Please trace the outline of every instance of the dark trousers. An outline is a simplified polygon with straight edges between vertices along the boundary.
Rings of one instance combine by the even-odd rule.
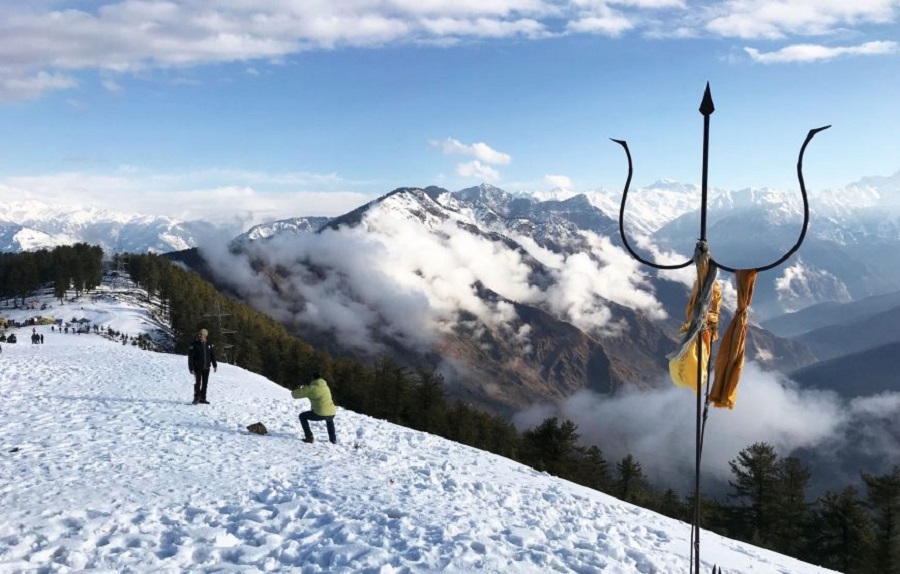
[[[195,378],[194,391],[194,400],[206,400],[208,381],[210,372],[209,369],[201,370],[195,370],[194,371]]]
[[[336,444],[336,433],[334,423],[334,415],[328,416],[319,415],[311,411],[305,411],[299,415],[299,419],[304,432],[305,438],[312,439],[313,435],[310,428],[309,421],[325,421],[329,439],[331,443]]]

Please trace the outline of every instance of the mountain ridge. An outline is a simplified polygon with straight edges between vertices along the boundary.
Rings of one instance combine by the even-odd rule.
[[[254,299],[256,308],[280,318],[289,329],[332,353],[348,353],[373,359],[383,352],[406,364],[426,364],[436,360],[453,396],[474,401],[506,416],[540,401],[560,402],[583,388],[602,394],[663,385],[667,374],[666,353],[674,348],[688,287],[641,274],[632,260],[622,258],[615,244],[600,234],[615,223],[591,207],[588,216],[600,232],[582,228],[573,221],[586,215],[571,205],[586,205],[584,197],[535,204],[492,187],[477,187],[455,194],[435,189],[399,188],[326,224],[316,232],[277,236],[263,242],[247,242],[236,252],[207,265],[217,287]],[[800,344],[760,333],[752,339],[749,355],[762,363],[797,368],[813,360]],[[318,312],[342,300],[340,314],[352,310],[355,318],[330,318]],[[549,233],[516,232],[518,226],[534,220],[546,222]],[[524,222],[514,214],[533,209],[541,214]],[[665,309],[656,297],[658,291],[678,308]],[[233,277],[259,277],[242,287]],[[497,271],[495,262],[509,271]]]
[[[295,217],[258,225],[233,239],[230,245],[201,251],[217,254],[209,272],[230,270],[229,249],[253,259],[247,278],[264,271],[265,297],[294,293],[296,302],[281,301],[271,310],[298,328],[318,330],[334,351],[343,345],[364,349],[372,337],[381,340],[367,351],[376,352],[383,345],[396,350],[398,332],[404,347],[429,329],[414,329],[400,311],[382,305],[411,305],[408,316],[455,324],[454,311],[468,304],[479,322],[533,307],[571,324],[598,341],[597,329],[607,340],[603,346],[637,363],[643,381],[651,372],[666,373],[652,357],[659,351],[649,340],[673,338],[681,322],[691,273],[657,272],[623,257],[618,229],[618,191],[592,190],[584,194],[560,190],[542,195],[507,191],[487,184],[452,192],[436,186],[398,188],[341,216],[324,218]],[[811,194],[812,221],[807,239],[796,255],[772,272],[759,274],[750,317],[764,328],[768,319],[826,301],[847,302],[894,290],[900,282],[900,257],[892,247],[897,237],[893,211],[885,206],[900,181],[900,172],[892,177],[860,180],[852,206],[836,189]],[[726,265],[766,264],[795,241],[799,232],[799,195],[776,190],[750,188],[736,192],[711,190],[709,231],[715,257]],[[624,225],[640,252],[653,260],[685,260],[695,241],[697,186],[661,180],[629,194]],[[34,242],[101,236],[106,245],[142,245],[134,251],[158,251],[196,241],[203,233],[191,234],[171,219],[114,216],[97,211],[60,212],[71,221],[47,221],[43,232],[8,222],[0,231],[15,229],[11,236],[31,234]],[[793,371],[817,360],[802,338],[786,339],[757,330],[747,356],[771,368]],[[645,332],[641,321],[654,322],[654,335],[641,343],[642,352],[632,356],[627,344],[617,344],[617,329]],[[4,212],[31,221],[43,210],[33,202]],[[328,260],[311,251],[296,257],[288,256],[297,241],[331,253]],[[361,330],[357,334],[326,335],[339,318]],[[863,339],[873,346],[889,342],[889,324]],[[252,284],[239,288],[225,279],[216,286],[234,295],[255,293]],[[326,271],[341,258],[351,258],[358,270],[342,266],[339,274]],[[508,336],[483,323],[488,338],[496,345]],[[294,277],[286,271],[305,260],[309,274]],[[723,321],[729,316],[733,295],[727,287]],[[425,281],[431,298],[413,294]],[[318,299],[325,289],[339,296],[332,300]],[[327,315],[312,318],[312,302]],[[478,356],[477,345],[465,351],[470,359]],[[493,302],[481,296],[491,290],[498,296]],[[86,232],[92,218],[106,217]],[[419,309],[420,305],[437,306],[433,313]],[[463,275],[478,274],[483,291],[474,279]],[[615,386],[615,376],[601,386]],[[567,372],[584,372],[584,364]],[[831,347],[843,347],[838,336]],[[398,252],[396,242],[407,243]]]

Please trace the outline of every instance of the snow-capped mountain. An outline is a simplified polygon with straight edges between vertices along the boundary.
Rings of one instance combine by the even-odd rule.
[[[662,179],[645,188],[629,190],[626,206],[625,221],[628,233],[638,236],[647,236],[679,216],[698,209],[701,195],[700,187],[692,184],[683,184],[672,180]],[[538,201],[564,201],[581,195],[592,205],[609,218],[617,222],[622,199],[623,188],[603,189],[594,189],[580,192],[558,189],[532,192],[526,195]]]
[[[35,201],[0,203],[0,252],[30,251],[81,242],[102,246],[106,253],[127,252],[137,253],[148,252],[162,253],[195,247],[199,237],[212,231],[215,226],[201,221],[179,221],[169,217],[117,213],[92,207],[86,208],[77,208],[54,206]]]
[[[760,276],[753,305],[760,320],[826,301],[844,302],[895,290],[900,283],[900,252],[894,247],[900,238],[900,172],[890,177],[869,177],[840,189],[810,190],[810,224],[803,248],[782,266]],[[434,203],[421,202],[409,209],[453,213],[496,237],[526,237],[554,253],[572,254],[590,250],[583,233],[590,232],[620,246],[618,223],[622,189],[595,189],[580,193],[559,189],[546,192],[510,192],[487,184],[454,192],[431,186],[420,191]],[[199,221],[182,222],[171,218],[118,214],[94,208],[72,209],[31,202],[14,202],[0,205],[0,251],[31,250],[82,241],[100,245],[108,252],[169,252],[196,246],[199,238],[213,226]],[[801,232],[802,208],[799,192],[764,188],[750,188],[736,191],[713,188],[709,191],[708,238],[715,259],[730,267],[755,267],[773,262],[793,244]],[[663,179],[647,187],[630,190],[624,216],[626,234],[648,258],[669,264],[689,258],[699,233],[699,187]],[[352,223],[368,211],[363,207],[336,218],[296,216],[255,226],[235,239],[238,244],[285,235],[310,233],[327,226],[334,228]],[[439,222],[444,215],[434,215]]]
[[[896,248],[900,235],[900,171],[891,178],[868,178],[843,189],[809,192],[810,221],[807,235],[801,248],[788,262],[760,277],[753,305],[762,317],[771,317],[826,301],[845,302],[896,290],[900,282],[900,252]],[[801,233],[802,203],[800,194],[768,189],[748,189],[738,192],[711,192],[708,216],[708,236],[710,247],[717,261],[733,268],[762,266],[775,261],[795,243]],[[651,239],[661,247],[688,254],[698,234],[699,213],[692,211],[675,218],[652,234]]]
[[[242,244],[249,241],[264,240],[279,235],[293,235],[305,233],[315,232],[331,220],[329,217],[317,217],[297,217],[263,223],[255,225],[242,234],[235,238],[235,243]]]
[[[333,219],[317,232],[276,234],[263,241],[245,241],[239,249],[220,254],[202,250],[213,283],[281,321],[295,334],[335,353],[364,357],[393,356],[404,364],[438,363],[452,394],[507,415],[539,401],[558,402],[585,388],[605,394],[624,388],[649,388],[665,381],[667,351],[672,350],[687,295],[687,286],[641,272],[640,265],[618,248],[617,223],[580,195],[561,200],[537,200],[513,195],[490,185],[452,192],[438,188],[400,188],[345,215]],[[762,332],[752,342],[750,355],[773,366],[796,368],[808,364],[813,357]]]

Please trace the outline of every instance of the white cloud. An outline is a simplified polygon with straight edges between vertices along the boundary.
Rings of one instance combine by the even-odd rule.
[[[608,4],[651,9],[674,8],[686,8],[688,0],[608,0]]]
[[[548,175],[550,174],[544,176],[544,182],[549,185],[555,188],[560,188],[566,190],[572,189],[573,185],[571,180],[569,177],[562,175]]]
[[[150,173],[132,166],[123,166],[114,172],[103,174],[72,172],[35,176],[22,176],[0,179],[0,201],[23,201],[32,200],[63,205],[93,206],[117,212],[163,215],[179,219],[203,219],[215,222],[231,222],[237,213],[247,225],[294,216],[315,215],[339,215],[375,198],[347,189],[353,185],[334,174],[290,173],[266,173],[231,170],[210,170],[182,173]]]
[[[530,13],[535,14],[546,13],[549,8],[543,0],[392,0],[389,4],[402,11],[414,14],[421,14],[432,15],[445,14],[462,16],[483,15],[488,15],[505,17],[518,13]]]
[[[792,35],[823,35],[831,33],[840,28],[852,28],[867,24],[888,24],[895,20],[900,9],[900,4],[895,0],[730,0],[712,5],[709,9],[705,28],[722,36],[748,39],[759,38],[779,39]]]
[[[122,85],[115,81],[110,79],[105,79],[100,82],[103,88],[112,93],[120,94],[125,91]]]
[[[490,38],[499,38],[515,36],[536,37],[546,36],[547,32],[543,24],[533,19],[521,19],[509,21],[492,18],[484,18],[470,19],[446,17],[442,18],[422,19],[421,24],[423,29],[438,37],[455,36],[464,36]]]
[[[800,44],[789,46],[773,52],[764,53],[756,49],[748,47],[744,49],[754,61],[765,64],[776,63],[801,62],[822,62],[845,56],[878,55],[894,53],[898,53],[898,43],[891,41],[873,41],[857,46],[831,47],[813,44]]]
[[[510,155],[493,149],[488,145],[482,142],[478,142],[470,145],[465,144],[453,138],[448,137],[444,140],[430,140],[429,144],[433,147],[440,149],[443,153],[448,155],[455,154],[472,156],[481,161],[492,164],[507,165],[513,160]]]
[[[62,90],[74,87],[79,83],[72,76],[60,73],[40,71],[33,75],[27,76],[0,76],[0,101],[4,101],[35,98],[49,91]]]
[[[601,34],[615,37],[620,35],[624,32],[634,28],[634,25],[630,19],[622,15],[614,13],[610,13],[602,16],[595,15],[582,17],[574,20],[569,21],[566,28],[569,32],[576,33],[590,33]]]
[[[466,155],[478,158],[472,161],[458,164],[456,168],[457,175],[468,178],[472,178],[487,182],[496,182],[500,180],[500,175],[499,171],[487,164],[504,165],[511,163],[512,157],[508,154],[495,150],[483,142],[468,145],[449,137],[443,140],[430,140],[429,144],[443,153],[449,155]]]
[[[400,43],[434,43],[450,45],[473,39],[532,38],[584,33],[617,37],[632,29],[652,36],[689,37],[705,31],[722,37],[773,38],[831,34],[840,29],[862,33],[865,26],[895,23],[900,6],[896,0],[724,0],[705,3],[686,0],[345,0],[341,2],[268,0],[209,3],[196,0],[113,0],[91,3],[65,1],[55,2],[5,2],[0,29],[0,98],[7,100],[33,98],[49,91],[70,88],[77,82],[71,75],[88,69],[127,74],[162,68],[184,68],[224,62],[246,62],[255,69],[264,62],[278,62],[305,51],[353,47],[377,47]]]
[[[478,179],[482,181],[491,182],[499,181],[500,177],[499,172],[495,169],[483,164],[477,160],[464,163],[457,164],[456,173],[463,177]]]

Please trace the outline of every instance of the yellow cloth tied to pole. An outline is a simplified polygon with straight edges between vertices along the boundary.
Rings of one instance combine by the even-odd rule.
[[[669,361],[669,369],[670,377],[676,386],[690,388],[696,391],[698,387],[697,374],[698,350],[697,345],[698,339],[695,335],[689,343],[683,354]],[[718,316],[721,299],[721,288],[717,282],[714,287],[710,309],[707,314],[707,329],[702,331],[700,337],[702,341],[702,373],[704,381],[711,352],[711,345],[718,337]],[[690,326],[690,322],[685,322],[679,332],[685,333]],[[688,309],[690,314],[690,305]]]
[[[681,349],[674,355],[670,355],[669,368],[670,377],[676,386],[698,390],[698,339],[702,341],[702,377],[705,378],[711,351],[711,345],[718,337],[718,320],[721,301],[721,288],[714,275],[710,277],[710,262],[708,254],[704,252],[701,257],[695,254],[697,277],[686,310],[687,321],[682,325],[680,332],[684,338]],[[711,288],[704,289],[706,283],[712,279]],[[706,308],[705,317],[696,316]],[[703,301],[704,296],[709,301]]]
[[[757,271],[751,269],[736,271],[737,293],[737,308],[734,315],[723,336],[714,367],[715,373],[714,383],[707,401],[720,408],[725,407],[733,410],[736,398],[737,387],[744,364],[745,358],[746,335],[749,307],[752,299]]]

